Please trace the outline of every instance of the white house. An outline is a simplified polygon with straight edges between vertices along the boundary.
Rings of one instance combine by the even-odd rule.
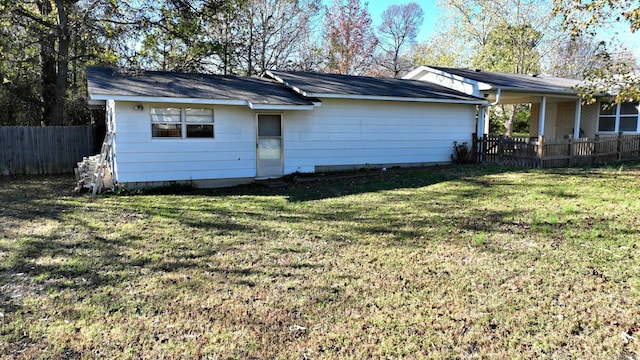
[[[585,137],[592,137],[596,134],[615,134],[620,129],[639,131],[640,121],[625,127],[612,126],[612,121],[602,120],[603,114],[612,115],[605,108],[601,114],[598,104],[583,107],[574,87],[579,84],[580,80],[537,75],[499,73],[479,70],[421,66],[408,74],[403,78],[423,81],[444,86],[471,95],[487,99],[489,103],[479,108],[476,133],[481,137],[488,132],[487,112],[494,106],[501,104],[531,104],[531,118],[529,124],[529,132],[531,136],[542,136],[551,140],[563,139],[571,134],[574,138]]]
[[[225,186],[300,172],[306,173],[332,170],[371,167],[415,166],[450,162],[454,142],[470,141],[476,126],[476,107],[488,104],[487,100],[438,85],[415,80],[387,79],[326,74],[272,71],[265,78],[222,76],[165,72],[125,72],[110,68],[92,67],[87,69],[90,104],[105,106],[111,153],[109,159],[114,182],[123,187],[143,187],[190,181],[196,186]]]

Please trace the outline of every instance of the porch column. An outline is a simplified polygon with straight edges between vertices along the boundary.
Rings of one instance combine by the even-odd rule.
[[[484,137],[485,131],[484,133],[485,125],[485,121],[486,117],[485,116],[486,110],[486,106],[480,105],[482,106],[479,106],[478,114],[477,127],[476,132],[478,137],[480,138]]]
[[[581,101],[579,98],[576,102],[574,125],[574,127],[573,138],[576,139],[580,137],[580,129],[581,109]]]
[[[546,96],[542,96],[541,100],[540,109],[539,120],[539,124],[538,135],[540,136],[544,136],[545,127],[546,109]]]

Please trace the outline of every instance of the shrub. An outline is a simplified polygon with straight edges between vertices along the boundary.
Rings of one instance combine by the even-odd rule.
[[[472,149],[469,146],[468,142],[463,142],[459,144],[457,141],[454,141],[453,146],[454,151],[451,156],[452,162],[462,164],[475,163]]]

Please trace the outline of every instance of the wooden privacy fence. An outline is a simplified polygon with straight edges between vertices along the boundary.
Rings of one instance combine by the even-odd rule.
[[[83,157],[91,155],[95,152],[96,142],[95,126],[87,125],[86,126],[24,127],[20,126],[0,127],[0,175],[28,175],[72,173],[77,164]]]
[[[620,134],[609,136],[596,136],[592,138],[570,138],[551,142],[545,141],[543,137],[526,138],[518,137],[507,137],[501,136],[493,137],[485,136],[479,139],[474,133],[473,140],[473,151],[478,162],[495,163],[506,165],[536,168],[550,168],[591,165],[618,161],[635,160],[640,159],[640,135],[626,135]]]

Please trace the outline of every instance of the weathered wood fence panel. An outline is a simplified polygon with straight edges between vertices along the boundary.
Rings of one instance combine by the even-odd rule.
[[[581,166],[627,160],[640,160],[640,135],[625,135],[621,133],[616,135],[604,136],[597,135],[593,138],[568,139],[564,140],[549,142],[541,138],[514,138],[501,136],[477,138],[474,133],[473,148],[479,162],[494,163],[513,166],[551,168],[574,166]]]
[[[0,175],[29,175],[71,173],[76,166],[77,162],[94,153],[96,145],[96,132],[94,126],[85,126],[35,127],[0,127]]]

